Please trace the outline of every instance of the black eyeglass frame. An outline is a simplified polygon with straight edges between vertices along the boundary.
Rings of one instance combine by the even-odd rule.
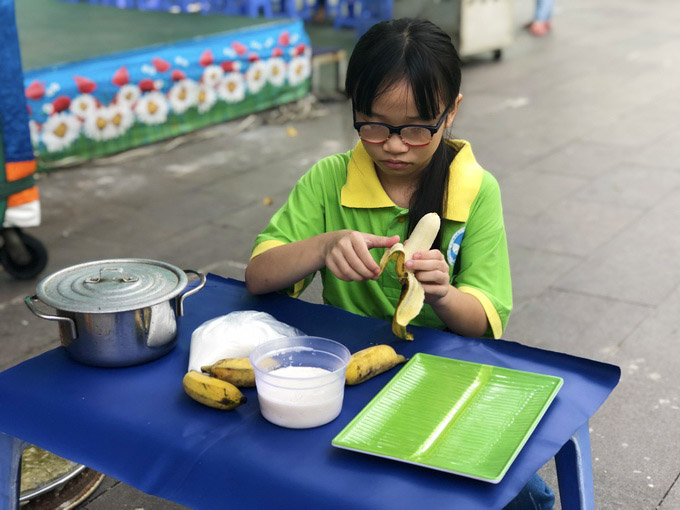
[[[430,144],[434,135],[438,132],[446,116],[452,108],[449,105],[444,111],[440,118],[434,126],[430,125],[411,124],[395,126],[386,123],[376,122],[356,122],[356,112],[354,108],[352,108],[353,114],[353,125],[360,138],[367,143],[376,144],[382,144],[386,142],[392,134],[398,134],[402,140],[403,143],[412,147],[422,147]],[[401,130],[408,127],[422,128],[428,130],[432,136],[426,144],[411,144],[405,141],[401,135]],[[362,139],[360,133],[360,128],[366,125],[377,125],[386,127],[389,131],[388,135],[384,140],[375,142]]]

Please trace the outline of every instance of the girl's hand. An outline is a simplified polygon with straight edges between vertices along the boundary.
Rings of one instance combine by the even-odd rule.
[[[323,251],[325,264],[335,276],[344,281],[364,281],[378,278],[380,271],[379,266],[368,251],[373,248],[387,248],[399,241],[399,236],[386,237],[349,230],[330,232]]]
[[[445,259],[443,254],[437,249],[422,252],[418,252],[413,255],[412,260],[406,262],[406,267],[414,271],[416,277],[422,285],[425,292],[425,302],[432,305],[448,295],[451,286],[449,280],[449,266]]]

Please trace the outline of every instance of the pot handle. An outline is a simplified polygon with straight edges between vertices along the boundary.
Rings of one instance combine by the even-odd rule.
[[[39,311],[35,306],[35,302],[40,302],[36,295],[25,297],[24,301],[25,303],[32,313],[41,318],[48,320],[68,323],[70,326],[71,335],[73,340],[77,340],[77,332],[76,325],[73,319],[66,317],[54,315],[49,315]]]
[[[185,269],[184,272],[187,273],[195,274],[200,280],[198,285],[192,289],[179,295],[177,298],[177,302],[176,311],[177,316],[183,316],[183,302],[185,298],[199,291],[205,286],[206,282],[206,278],[204,274],[200,272],[193,270],[189,269]]]

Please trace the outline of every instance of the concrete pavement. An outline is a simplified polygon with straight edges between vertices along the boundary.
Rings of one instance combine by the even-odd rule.
[[[622,368],[622,381],[591,422],[593,469],[597,509],[680,509],[680,382],[678,340],[680,333],[680,101],[676,98],[680,76],[680,7],[672,0],[575,0],[558,3],[553,33],[539,40],[520,30],[532,11],[530,1],[517,1],[517,39],[497,64],[484,55],[469,61],[463,70],[463,102],[452,135],[470,140],[478,161],[500,179],[513,273],[515,308],[504,338],[616,364]],[[218,126],[174,142],[157,145],[41,176],[43,225],[30,231],[47,245],[51,260],[44,274],[84,261],[113,257],[147,257],[241,279],[253,239],[286,196],[296,179],[321,157],[348,149],[355,140],[347,104],[334,103],[323,118],[292,123],[300,134],[290,138],[283,126],[264,125],[238,133],[238,121]],[[36,281],[19,283],[0,271],[0,370],[58,345],[55,325],[34,317],[20,301],[35,290]],[[83,507],[98,510],[126,508],[179,508],[109,479]],[[541,472],[553,487],[557,486],[551,462]],[[302,298],[319,301],[318,284]],[[264,197],[272,197],[273,205],[264,205]]]

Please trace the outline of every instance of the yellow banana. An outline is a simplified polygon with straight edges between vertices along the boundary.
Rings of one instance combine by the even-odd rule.
[[[188,371],[183,378],[183,387],[186,393],[195,400],[205,405],[215,408],[225,410],[231,410],[246,402],[246,398],[237,387],[230,383],[195,371]]]
[[[398,364],[408,361],[404,356],[397,354],[391,346],[383,344],[374,346],[364,349],[352,354],[351,358],[346,370],[346,385],[355,385],[363,382],[392,368]]]
[[[422,286],[415,276],[412,270],[406,268],[405,263],[412,258],[414,253],[430,250],[441,226],[441,221],[437,213],[432,212],[425,215],[420,219],[410,236],[404,243],[397,243],[385,252],[380,262],[381,273],[390,260],[394,259],[396,271],[402,286],[402,291],[393,317],[392,330],[395,335],[406,340],[413,340],[413,335],[406,330],[406,325],[419,314],[423,306],[425,295]]]
[[[255,387],[255,375],[253,367],[248,358],[226,358],[218,361],[210,366],[202,366],[201,370],[221,380],[229,382],[238,387]]]

